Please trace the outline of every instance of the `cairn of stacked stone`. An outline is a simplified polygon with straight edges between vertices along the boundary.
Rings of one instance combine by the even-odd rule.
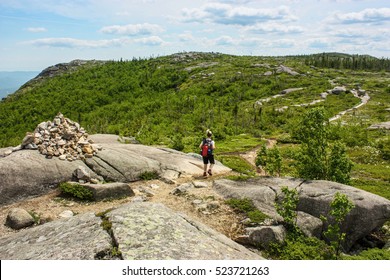
[[[54,119],[55,120],[40,123],[36,128],[33,133],[27,133],[21,144],[22,149],[33,149],[37,150],[48,158],[57,157],[62,160],[66,160],[71,161],[81,159],[90,158],[94,156],[100,148],[93,145],[93,140],[88,139],[88,134],[80,124],[64,117],[60,112]]]

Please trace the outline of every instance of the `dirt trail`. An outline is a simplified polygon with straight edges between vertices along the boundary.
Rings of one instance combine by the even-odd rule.
[[[146,197],[146,200],[157,203],[162,203],[177,212],[181,212],[194,219],[205,224],[227,236],[233,239],[243,230],[239,222],[244,218],[232,211],[232,209],[225,204],[223,199],[212,189],[212,181],[223,176],[234,174],[234,172],[214,176],[206,178],[208,179],[200,178],[186,177],[178,179],[176,184],[168,184],[158,180],[134,182],[130,184],[136,195],[140,197]],[[50,221],[60,219],[60,214],[66,210],[70,210],[75,214],[90,212],[98,213],[121,205],[132,201],[134,197],[96,202],[85,202],[70,198],[62,197],[59,189],[57,189],[45,195],[17,202],[0,208],[0,238],[18,232],[5,226],[6,217],[11,208],[20,207],[34,214],[42,220]],[[190,181],[202,181],[207,183],[208,188],[194,188],[189,191],[188,194],[180,196],[169,194],[177,185]],[[209,202],[213,201],[214,204],[219,205],[211,213],[199,211],[194,202],[194,200]]]
[[[260,145],[248,151],[243,153],[239,153],[239,157],[240,156],[253,166],[256,167],[257,173],[259,173],[261,175],[265,175],[263,170],[259,169],[256,165],[256,158],[259,151],[262,147],[262,145]],[[266,145],[267,149],[273,148],[276,145],[277,141],[276,139],[270,138],[271,139],[266,139]]]

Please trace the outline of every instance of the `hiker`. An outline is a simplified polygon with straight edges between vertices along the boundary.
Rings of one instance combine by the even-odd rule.
[[[207,172],[211,177],[212,173],[212,169],[215,163],[213,152],[213,151],[216,147],[215,148],[215,143],[212,139],[212,132],[208,129],[206,133],[207,137],[208,138],[204,138],[199,147],[201,150],[201,154],[203,158],[204,167],[204,171],[203,176],[207,178]],[[208,163],[210,163],[210,166],[208,170],[207,169]]]

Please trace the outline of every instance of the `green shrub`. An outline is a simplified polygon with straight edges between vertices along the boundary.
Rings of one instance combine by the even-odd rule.
[[[329,240],[331,245],[334,249],[336,259],[339,258],[342,248],[343,243],[346,237],[346,233],[341,231],[341,227],[348,213],[355,207],[353,203],[349,200],[347,195],[336,192],[335,196],[330,205],[330,210],[329,215],[335,220],[334,224],[329,224],[328,229],[324,232],[324,236]],[[327,218],[322,216],[322,221],[327,221]]]
[[[298,236],[295,234],[288,233],[286,240],[281,244],[277,243],[273,243],[266,252],[268,258],[284,260],[324,260],[333,259],[333,249],[329,246],[323,241],[313,237],[306,237],[302,235]]]
[[[171,145],[170,146],[171,148],[176,150],[179,151],[183,151],[185,147],[182,141],[182,137],[184,136],[181,135],[176,135],[172,141]]]
[[[251,176],[256,174],[255,171],[255,167],[239,156],[227,155],[219,156],[218,157],[218,158],[221,162],[223,164],[235,171],[246,175],[250,175]]]
[[[357,255],[351,256],[347,255],[343,255],[342,258],[342,259],[347,260],[390,260],[390,250],[386,250],[377,248],[373,248],[373,249],[364,250]]]
[[[64,194],[72,196],[82,200],[93,200],[93,192],[85,187],[79,184],[76,184],[65,182],[61,183],[59,185],[60,190],[64,193]]]
[[[159,176],[158,172],[156,171],[146,171],[142,173],[139,176],[140,179],[145,180],[153,180],[158,178]]]
[[[281,217],[282,215],[283,220],[287,227],[287,229],[293,232],[296,232],[297,230],[296,222],[297,218],[297,206],[299,199],[298,191],[295,189],[290,189],[287,187],[282,187],[282,190],[281,188],[283,194],[282,198],[278,198],[275,203],[275,207],[277,212]]]
[[[232,199],[228,199],[225,203],[234,209],[236,212],[245,214],[248,218],[250,218],[252,222],[256,223],[260,223],[264,221],[268,216],[257,209],[254,205],[252,201],[252,200],[246,198],[242,199],[237,199],[233,198]]]

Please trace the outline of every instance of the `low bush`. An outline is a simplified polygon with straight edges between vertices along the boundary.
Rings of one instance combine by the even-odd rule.
[[[153,180],[158,178],[159,176],[157,172],[155,171],[146,171],[142,173],[139,176],[140,179],[145,180]]]
[[[236,212],[245,214],[248,218],[250,218],[251,222],[256,223],[260,223],[264,221],[268,216],[257,209],[254,205],[252,201],[252,200],[246,198],[242,199],[237,199],[233,198],[226,201],[226,204],[233,208]]]
[[[67,183],[69,182],[64,182],[59,184],[59,187],[62,192],[63,193],[82,200],[93,200],[93,192],[85,187],[79,184]]]

